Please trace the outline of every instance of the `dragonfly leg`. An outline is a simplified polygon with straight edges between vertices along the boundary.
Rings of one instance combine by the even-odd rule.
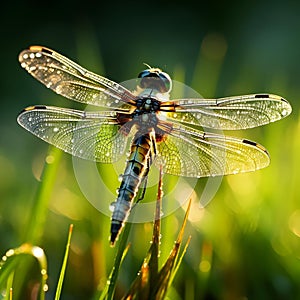
[[[143,187],[140,189],[142,190],[138,199],[137,200],[135,204],[136,204],[140,201],[144,199],[145,194],[148,180],[148,176],[146,175],[143,181]],[[147,175],[149,170],[149,168],[147,171]]]

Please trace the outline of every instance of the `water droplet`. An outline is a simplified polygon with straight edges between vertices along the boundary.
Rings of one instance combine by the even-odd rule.
[[[44,252],[42,248],[35,246],[32,248],[32,251],[34,256],[39,258],[44,256]]]
[[[6,257],[9,257],[14,255],[15,253],[16,252],[12,249],[8,250],[6,253]]]
[[[114,212],[116,204],[116,202],[112,202],[109,207],[109,210],[112,212]]]
[[[239,170],[241,169],[237,168],[233,170],[232,173],[233,174],[237,174],[241,171]]]
[[[46,269],[42,269],[41,272],[42,275],[46,275],[47,274],[47,270]]]
[[[288,113],[289,112],[285,109],[283,109],[281,113],[281,114],[283,117],[287,115]]]
[[[54,163],[55,159],[53,155],[48,155],[45,160],[47,164],[51,164]]]

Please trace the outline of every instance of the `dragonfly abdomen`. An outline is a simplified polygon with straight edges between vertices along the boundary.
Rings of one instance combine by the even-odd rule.
[[[134,141],[131,146],[129,157],[128,157],[124,174],[122,176],[122,181],[120,187],[118,191],[118,196],[114,204],[114,210],[112,215],[111,228],[111,236],[110,240],[112,245],[113,245],[121,230],[129,214],[133,200],[135,198],[139,188],[142,181],[147,175],[149,167],[151,162],[152,148],[152,141],[150,133],[142,134],[137,133],[135,137]]]

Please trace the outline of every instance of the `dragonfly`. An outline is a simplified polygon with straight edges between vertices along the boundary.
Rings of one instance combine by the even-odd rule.
[[[19,60],[22,67],[37,80],[56,93],[74,101],[100,108],[96,110],[88,111],[43,105],[28,106],[18,116],[17,121],[24,128],[41,139],[77,157],[102,163],[115,163],[127,152],[127,158],[125,168],[117,194],[111,218],[110,243],[114,245],[119,236],[133,206],[138,200],[137,193],[146,181],[150,167],[155,164],[165,174],[198,178],[254,171],[268,166],[270,161],[268,152],[262,145],[250,140],[221,134],[213,130],[240,130],[264,125],[281,119],[289,115],[292,109],[288,101],[278,95],[268,94],[253,94],[213,99],[193,98],[169,99],[172,88],[172,81],[169,75],[158,68],[149,67],[138,75],[136,88],[131,90],[122,85],[87,70],[59,53],[42,46],[32,46],[20,53]],[[203,128],[212,128],[211,132]],[[129,140],[129,147],[125,146]]]

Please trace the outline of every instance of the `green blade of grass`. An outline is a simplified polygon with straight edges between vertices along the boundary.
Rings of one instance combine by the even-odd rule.
[[[146,256],[138,274],[127,293],[123,299],[125,300],[135,298],[140,299],[138,298],[148,299],[150,296],[152,286],[155,285],[155,279],[158,273],[158,263],[159,251],[160,237],[161,215],[161,202],[163,193],[162,190],[162,171],[160,168],[160,175],[159,179],[156,206],[153,228],[153,231],[151,245]]]
[[[104,289],[101,293],[99,297],[97,295],[93,298],[101,300],[105,299],[109,300],[113,298],[118,276],[120,267],[127,253],[130,246],[127,242],[131,226],[131,223],[125,223],[124,228],[119,238],[118,248],[116,256],[114,261],[114,265],[106,285]]]
[[[13,289],[12,286],[13,284],[14,272],[13,272],[11,273],[10,274],[7,281],[6,297],[6,299],[12,300]]]
[[[163,176],[162,172],[162,168],[160,168],[160,169],[157,198],[156,205],[154,224],[153,229],[153,233],[151,245],[148,256],[149,256],[149,260],[148,262],[150,270],[150,286],[153,286],[154,282],[154,278],[157,276],[158,272],[158,266],[159,262],[158,261],[159,253],[160,249],[159,249],[161,234],[161,217],[162,213],[161,208],[162,208],[161,201],[162,203],[163,192],[162,188],[163,184],[162,180]]]
[[[33,256],[37,261],[39,265],[41,278],[40,282],[40,286],[39,299],[44,300],[45,298],[45,293],[48,289],[46,282],[48,277],[47,270],[47,259],[43,249],[37,246],[32,245],[28,243],[24,243],[20,247],[13,249],[8,250],[3,258],[2,256],[2,261],[0,267],[0,287],[3,283],[3,280],[9,278],[9,275],[14,273],[15,266],[20,263],[20,256],[27,255]],[[7,285],[7,290],[12,287],[12,283],[8,283],[9,287]],[[8,264],[8,268],[4,268],[6,264]]]
[[[41,181],[39,184],[38,189],[34,198],[31,215],[28,225],[26,230],[24,230],[25,234],[24,239],[25,243],[33,245],[38,245],[41,239],[43,233],[46,217],[48,210],[48,204],[55,182],[62,151],[54,147],[50,147],[49,151],[45,160],[44,169],[42,174]],[[25,259],[22,264],[21,268],[16,275],[16,280],[14,280],[14,296],[17,300],[17,298],[21,297],[25,283],[25,278],[27,278],[27,275],[31,266],[31,262]]]
[[[150,299],[164,299],[168,289],[182,260],[182,255],[179,261],[177,263],[180,248],[182,241],[183,235],[191,205],[191,201],[190,199],[187,210],[185,214],[184,220],[179,233],[177,239],[171,252],[167,260],[160,271],[156,279],[156,283],[152,289],[152,293]],[[183,254],[184,254],[189,243],[190,237],[185,246]]]
[[[118,273],[117,274],[114,267],[111,272],[108,280],[106,285],[104,289],[101,293],[99,297],[95,297],[93,298],[101,300],[108,299],[112,299],[112,296],[113,298],[115,287],[116,281],[115,279],[112,283],[111,279],[117,276]],[[117,272],[118,272],[119,268],[123,261],[130,247],[130,244],[128,244],[124,250],[121,257],[121,260],[117,259],[117,256],[115,262],[118,261],[119,261],[119,266]],[[110,290],[111,288],[111,292]],[[117,255],[118,257],[118,254]]]
[[[65,273],[68,259],[70,246],[71,238],[73,230],[73,224],[71,224],[69,228],[68,238],[67,241],[65,253],[62,266],[56,291],[55,296],[55,300],[58,300],[60,297],[62,289]]]
[[[170,279],[170,284],[171,284],[180,266],[182,262],[182,260],[185,254],[190,243],[191,237],[192,236],[189,236],[187,241],[181,254],[177,262],[176,263],[174,271],[173,270],[172,275]]]
[[[4,255],[0,264],[0,289],[3,290],[6,285],[6,291],[7,293],[12,286],[11,277],[12,275],[13,277],[14,271],[18,262],[18,258],[8,260],[6,255]],[[11,285],[10,283],[11,281]]]
[[[62,151],[54,147],[50,147],[48,154],[45,160],[45,164],[41,180],[36,195],[34,199],[33,207],[27,230],[24,230],[26,234],[24,238],[26,242],[29,242],[33,244],[39,244],[40,239],[42,235],[44,228],[45,221],[48,209],[48,204],[55,182],[62,152]]]
[[[160,171],[160,178],[158,186],[158,190],[155,217],[153,231],[152,242],[138,275],[132,284],[129,290],[123,299],[125,300],[134,299],[152,299],[158,300],[164,298],[171,283],[177,271],[188,246],[190,239],[189,238],[181,255],[178,260],[179,249],[182,242],[183,235],[191,205],[191,200],[189,203],[182,226],[170,255],[166,262],[160,271],[158,273],[158,263],[160,239],[161,210],[162,190],[162,174]]]

